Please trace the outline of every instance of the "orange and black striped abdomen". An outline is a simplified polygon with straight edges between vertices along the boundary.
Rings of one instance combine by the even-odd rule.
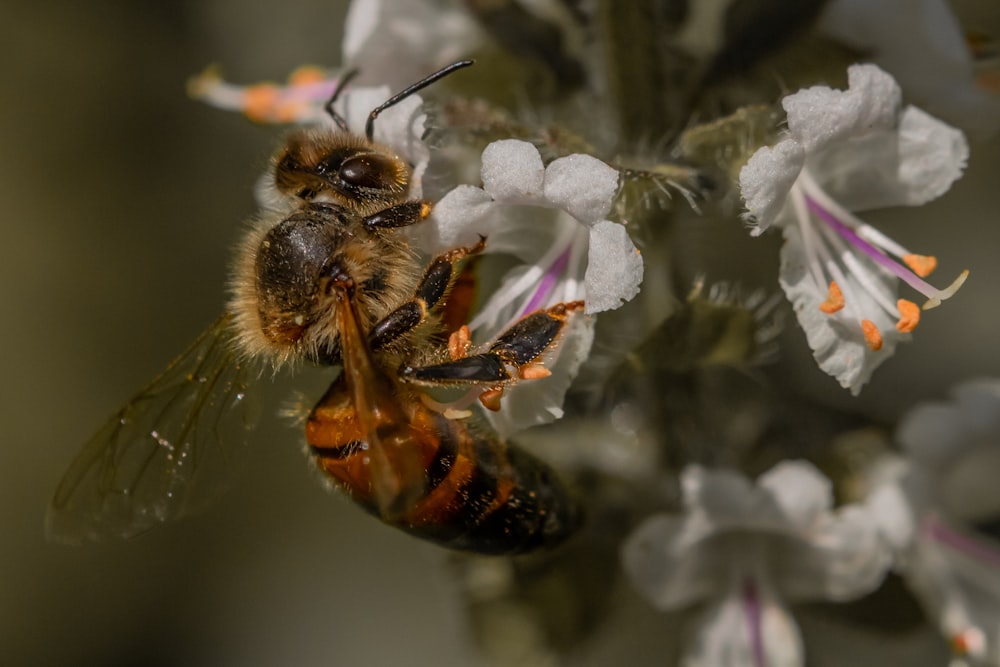
[[[579,508],[565,487],[545,463],[526,452],[469,426],[464,420],[450,420],[413,399],[406,406],[411,426],[412,446],[420,451],[424,471],[423,494],[412,508],[401,516],[381,520],[414,535],[453,549],[489,554],[515,554],[555,545],[567,538],[579,525]],[[379,516],[371,491],[370,467],[367,463],[362,431],[345,386],[339,380],[310,414],[306,429],[310,450],[318,467],[365,509]]]

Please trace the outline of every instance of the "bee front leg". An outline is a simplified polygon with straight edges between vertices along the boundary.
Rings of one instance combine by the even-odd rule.
[[[414,297],[394,310],[373,326],[369,334],[368,343],[371,350],[378,350],[417,326],[425,320],[428,312],[442,301],[455,275],[454,265],[467,256],[481,252],[485,246],[485,238],[475,245],[453,249],[435,258],[427,268],[417,287]]]
[[[523,317],[502,333],[486,352],[460,357],[438,364],[416,367],[405,365],[398,371],[403,379],[415,383],[432,385],[466,383],[479,383],[499,387],[516,379],[509,369],[513,367],[519,379],[534,379],[547,375],[546,370],[532,363],[553,344],[563,330],[569,313],[582,309],[585,304],[581,301],[556,304],[546,310],[535,311]]]
[[[423,220],[430,215],[432,205],[425,201],[407,201],[389,207],[364,218],[362,223],[367,230],[372,231],[379,229],[391,229],[413,225]]]

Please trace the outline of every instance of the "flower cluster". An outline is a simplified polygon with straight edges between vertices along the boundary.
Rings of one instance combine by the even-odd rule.
[[[1000,494],[995,477],[1000,468],[1000,381],[991,378],[966,382],[953,389],[954,402],[921,404],[904,416],[896,435],[906,458],[898,458],[874,473],[875,487],[868,501],[886,542],[895,551],[898,568],[950,642],[957,657],[979,664],[999,664],[1000,652],[1000,540],[986,528],[1000,515]]]
[[[800,602],[865,603],[891,569],[900,574],[946,641],[955,665],[1000,665],[1000,496],[993,478],[1000,467],[1000,384],[985,380],[960,385],[953,403],[921,405],[901,420],[895,444],[856,445],[865,452],[842,452],[843,434],[882,428],[858,396],[875,372],[916,329],[925,313],[956,295],[970,273],[963,269],[942,288],[930,283],[938,258],[909,248],[858,215],[891,207],[918,207],[944,196],[965,171],[971,148],[963,132],[903,100],[913,100],[966,129],[988,132],[996,126],[997,97],[976,79],[977,58],[960,36],[957,20],[940,0],[828,1],[815,25],[828,37],[870,53],[878,66],[842,56],[847,88],[822,85],[832,75],[776,59],[806,85],[769,108],[781,95],[747,73],[760,54],[747,52],[747,68],[732,67],[729,41],[745,46],[768,17],[765,10],[696,7],[662,32],[687,49],[682,60],[624,71],[622,37],[640,26],[628,7],[592,14],[578,3],[451,3],[440,0],[354,0],[347,15],[342,71],[301,68],[283,85],[234,86],[210,70],[191,82],[195,97],[266,123],[330,124],[327,101],[341,87],[334,109],[359,134],[371,109],[429,72],[459,58],[476,57],[483,77],[535,77],[523,92],[528,109],[512,110],[505,86],[453,87],[433,105],[413,94],[378,118],[374,138],[413,165],[412,198],[440,191],[424,220],[403,233],[414,252],[427,257],[484,241],[459,345],[488,346],[524,316],[560,303],[584,303],[539,363],[545,371],[522,379],[479,414],[500,436],[522,438],[539,453],[555,451],[584,494],[591,523],[567,550],[507,564],[488,598],[466,603],[486,619],[523,609],[532,640],[550,663],[573,623],[574,651],[592,641],[602,616],[616,613],[609,569],[622,568],[630,585],[656,610],[674,613],[690,630],[674,649],[684,666],[805,665],[811,648],[791,609]],[[687,298],[708,280],[714,246],[698,234],[738,230],[740,223],[755,237],[775,228],[783,237],[777,278],[819,367],[853,395],[850,413],[808,397],[811,392],[749,362],[776,346],[770,308],[785,305],[778,290],[754,301],[770,314],[762,319],[747,302]],[[423,397],[448,418],[468,418],[482,387],[445,403]],[[684,72],[692,94],[659,96],[661,83]],[[482,646],[510,644],[491,623],[477,624]],[[687,201],[667,204],[670,179],[683,172]],[[744,288],[738,272],[774,258],[755,259],[733,267],[733,293]],[[715,118],[719,99],[744,105],[733,116]],[[685,103],[683,127],[659,125]],[[264,177],[259,193],[264,206],[279,206]],[[358,69],[359,81],[380,87],[342,86],[345,73]],[[592,608],[563,613],[564,598]],[[727,192],[740,193],[740,215],[729,204]],[[587,71],[583,84],[565,72]],[[798,29],[807,19],[786,17]]]

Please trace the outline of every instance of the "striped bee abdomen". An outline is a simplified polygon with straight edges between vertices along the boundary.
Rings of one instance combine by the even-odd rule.
[[[398,516],[382,517],[373,496],[372,470],[363,431],[344,381],[338,379],[310,414],[306,428],[310,451],[318,467],[361,506],[390,525],[448,548],[487,554],[517,554],[560,543],[575,531],[581,519],[577,503],[549,466],[531,454],[461,420],[451,420],[429,409],[418,400],[401,400],[410,424],[408,444],[418,450],[423,464],[423,480],[414,480],[422,489],[417,501]]]

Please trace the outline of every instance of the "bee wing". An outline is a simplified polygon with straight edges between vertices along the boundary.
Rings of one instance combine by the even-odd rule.
[[[371,491],[380,514],[384,520],[395,520],[405,515],[424,494],[426,483],[424,462],[418,444],[423,434],[410,421],[391,380],[376,368],[367,344],[367,337],[361,329],[348,288],[334,283],[337,302],[337,320],[346,385],[366,443],[371,479]]]
[[[68,468],[57,489],[48,511],[46,529],[50,539],[72,543],[135,536],[161,523],[195,511],[226,487],[227,471],[234,465],[234,450],[245,443],[247,432],[253,425],[246,402],[246,368],[238,362],[231,345],[231,315],[221,316],[147,386],[135,395],[90,438]]]

